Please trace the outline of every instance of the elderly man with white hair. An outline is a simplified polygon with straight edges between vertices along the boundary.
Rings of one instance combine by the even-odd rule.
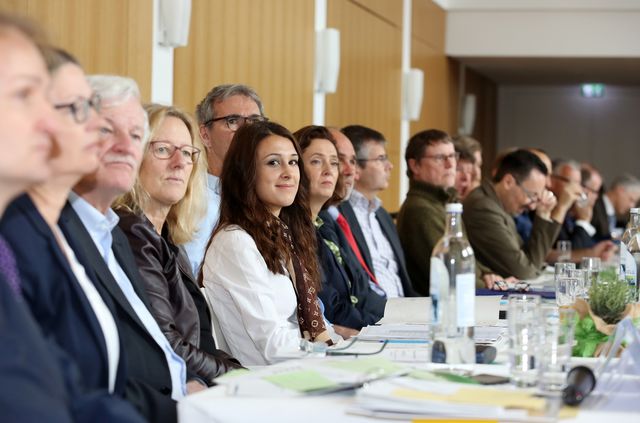
[[[173,350],[149,310],[149,305],[131,249],[125,236],[117,226],[118,218],[110,207],[116,197],[130,190],[135,180],[149,133],[148,118],[141,104],[138,86],[132,79],[116,76],[99,75],[89,77],[90,86],[102,99],[101,115],[108,124],[102,131],[106,141],[101,154],[101,162],[97,171],[84,177],[75,187],[61,215],[59,224],[80,261],[91,275],[101,295],[112,304],[112,313],[116,318],[129,374],[125,396],[138,408],[150,422],[176,422],[176,401],[187,393],[185,362]]]

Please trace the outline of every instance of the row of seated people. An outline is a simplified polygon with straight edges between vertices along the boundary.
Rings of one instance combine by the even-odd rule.
[[[3,411],[36,415],[47,410],[27,407],[21,393],[29,389],[45,398],[51,421],[106,419],[122,421],[176,421],[176,399],[214,384],[215,378],[233,368],[273,363],[303,340],[332,344],[381,319],[387,298],[429,294],[429,253],[444,230],[444,203],[465,195],[465,226],[478,260],[478,285],[492,287],[496,280],[510,277],[525,278],[538,273],[571,207],[582,191],[581,185],[568,183],[554,195],[547,187],[550,166],[529,150],[517,150],[502,157],[492,179],[480,182],[480,151],[464,138],[454,141],[443,131],[427,130],[412,136],[405,154],[411,188],[398,216],[398,230],[377,195],[388,186],[391,168],[382,133],[356,124],[339,129],[308,125],[294,133],[266,118],[260,97],[246,85],[215,86],[196,108],[197,123],[186,113],[172,106],[142,105],[137,85],[131,79],[114,76],[86,76],[74,57],[37,39],[23,22],[2,16],[0,28],[3,55],[16,60],[4,63],[5,82],[20,77],[30,101],[22,109],[5,102],[2,141],[22,145],[19,157],[5,157],[0,249],[2,289],[10,293],[1,323],[2,347],[18,352],[2,356],[22,358],[28,341],[30,354],[49,350],[36,379],[34,370],[3,358],[0,369],[11,371],[20,390],[0,391]],[[529,242],[517,235],[513,215],[535,210]],[[229,351],[217,350],[213,337],[212,311],[218,321]],[[7,318],[18,320],[31,340],[18,340],[18,324],[9,324]],[[209,310],[203,289],[213,308]]]

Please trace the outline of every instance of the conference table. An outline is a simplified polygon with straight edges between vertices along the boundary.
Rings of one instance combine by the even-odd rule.
[[[444,416],[429,416],[425,413],[411,414],[372,412],[360,406],[367,391],[385,383],[391,384],[402,379],[389,378],[385,381],[376,381],[363,387],[332,393],[312,395],[271,388],[262,380],[255,385],[225,383],[181,399],[178,404],[179,422],[197,423],[212,422],[273,422],[322,423],[335,422],[356,423],[376,421],[420,421],[432,419],[443,421],[464,421]],[[598,392],[586,398],[579,408],[558,414],[557,408],[560,400],[548,401],[546,414],[535,417],[487,417],[481,413],[468,420],[483,421],[510,421],[586,423],[640,423],[640,375],[627,377],[623,388],[614,393]],[[429,346],[419,343],[413,344],[387,344],[383,355],[385,359],[416,371],[432,371],[452,367],[447,365],[429,363]],[[500,335],[496,347],[499,351],[496,364],[483,364],[456,366],[467,372],[508,376],[508,369],[504,357],[505,341]],[[321,373],[323,360],[329,360],[346,365],[357,364],[359,360],[368,360],[371,356],[318,358],[318,354],[309,358],[298,358],[280,365],[254,369],[255,373],[274,370],[277,376],[279,367],[284,367],[298,363],[305,364],[307,359]],[[504,321],[497,319],[499,307],[495,304],[504,305],[504,299],[486,300],[476,297],[476,302],[485,304],[476,313],[476,321],[488,322],[496,330],[506,326]],[[395,302],[396,309],[407,313],[421,308],[424,300],[407,299]],[[379,348],[379,340],[358,340],[354,347],[356,352],[371,351]],[[597,359],[572,359],[572,365],[587,365],[592,367],[597,364]],[[399,324],[385,313],[385,319],[379,329]],[[515,389],[506,384],[506,389]]]

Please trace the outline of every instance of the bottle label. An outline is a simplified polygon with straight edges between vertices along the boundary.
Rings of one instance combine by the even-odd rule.
[[[456,275],[456,297],[457,319],[457,327],[471,327],[475,326],[475,273],[465,273]]]
[[[438,324],[442,322],[442,305],[441,300],[445,301],[448,296],[449,286],[449,273],[443,261],[437,257],[431,257],[430,264],[430,295],[432,303],[432,321],[434,324]]]
[[[635,259],[632,254],[624,243],[621,243],[621,265],[624,270],[624,276],[627,281],[630,285],[636,285],[637,272],[637,268]]]

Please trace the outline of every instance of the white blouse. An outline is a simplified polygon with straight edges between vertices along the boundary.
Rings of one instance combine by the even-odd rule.
[[[291,279],[283,274],[274,274],[269,270],[252,237],[238,226],[233,225],[216,234],[206,252],[203,267],[203,278],[206,291],[219,322],[222,333],[229,347],[229,352],[245,366],[271,364],[280,357],[298,349],[301,337],[297,317],[297,299]]]

